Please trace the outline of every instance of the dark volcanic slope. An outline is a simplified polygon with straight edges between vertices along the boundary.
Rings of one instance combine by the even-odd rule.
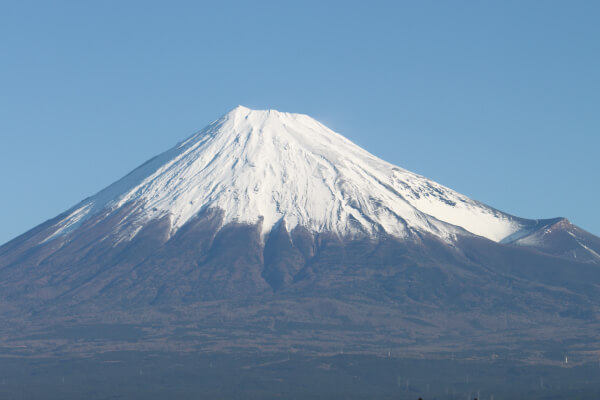
[[[64,325],[72,332],[102,323],[136,327],[139,337],[135,346],[189,350],[189,346],[210,349],[285,349],[291,347],[333,352],[341,347],[358,351],[381,351],[392,348],[416,354],[485,349],[502,349],[520,357],[543,360],[545,351],[566,350],[572,341],[586,358],[596,347],[597,318],[600,307],[600,268],[593,260],[580,261],[544,250],[513,244],[500,244],[474,236],[462,236],[452,246],[427,234],[405,241],[389,236],[349,240],[330,234],[312,235],[300,227],[288,232],[283,222],[262,243],[259,225],[228,224],[220,230],[221,213],[210,211],[192,219],[167,241],[168,222],[159,220],[145,227],[132,241],[114,245],[104,237],[120,219],[119,213],[91,220],[69,235],[33,246],[41,227],[0,247],[0,288],[3,316],[15,324],[4,333],[7,340],[30,338],[53,327],[56,335],[44,343],[32,339],[22,342],[41,351],[56,351]],[[89,345],[109,349],[123,345],[119,340],[84,341],[70,351],[89,351]]]

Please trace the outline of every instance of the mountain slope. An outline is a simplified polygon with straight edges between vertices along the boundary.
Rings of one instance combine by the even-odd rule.
[[[536,221],[530,221],[513,217],[464,196],[425,178],[380,160],[308,116],[274,111],[254,111],[240,106],[170,150],[150,160],[117,182],[76,206],[55,225],[55,230],[47,239],[70,232],[92,216],[133,203],[137,204],[120,224],[118,241],[129,240],[150,220],[167,216],[171,225],[169,236],[204,209],[217,209],[223,211],[223,224],[237,222],[254,224],[261,219],[263,235],[269,232],[273,226],[283,220],[289,229],[302,226],[313,232],[331,232],[343,236],[374,236],[384,233],[403,238],[411,237],[415,231],[430,233],[444,240],[450,240],[457,234],[465,231],[496,241],[524,235],[537,225]]]

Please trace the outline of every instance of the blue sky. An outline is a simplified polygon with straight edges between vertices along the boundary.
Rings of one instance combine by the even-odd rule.
[[[0,242],[4,242],[71,207],[236,106],[307,113],[383,159],[423,175],[506,212],[529,218],[564,216],[596,235],[600,234],[599,189],[600,101],[600,3],[595,1],[520,1],[387,2],[317,1],[288,2],[112,1],[1,2],[0,9],[0,167],[2,194],[0,198]]]

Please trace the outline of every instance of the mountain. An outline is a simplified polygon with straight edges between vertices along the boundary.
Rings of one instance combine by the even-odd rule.
[[[0,313],[7,323],[0,344],[17,343],[39,352],[66,351],[83,353],[100,349],[205,349],[210,351],[295,348],[304,351],[330,351],[345,347],[357,351],[374,352],[392,348],[418,355],[495,349],[528,359],[543,360],[557,350],[578,351],[582,357],[593,357],[600,305],[600,240],[562,218],[532,220],[509,215],[376,157],[306,115],[252,110],[240,106],[169,150],[153,158],[113,184],[61,214],[0,247]],[[111,332],[136,331],[134,343],[123,336],[95,337],[98,326],[108,326]]]
[[[135,204],[118,226],[115,241],[130,240],[151,220],[167,218],[169,222],[169,237],[202,211],[211,209],[223,212],[222,226],[232,222],[255,224],[262,221],[261,235],[267,235],[275,225],[283,221],[290,230],[300,225],[312,232],[327,232],[346,237],[371,236],[386,233],[399,238],[408,238],[418,232],[431,234],[443,240],[449,240],[465,231],[496,241],[513,241],[528,234],[547,223],[516,218],[479,203],[423,177],[402,169],[377,158],[308,116],[274,111],[255,111],[239,106],[225,116],[168,151],[150,160],[117,182],[68,211],[68,215],[54,224],[53,231],[46,240],[71,232],[91,217],[104,212],[109,214],[126,206]]]

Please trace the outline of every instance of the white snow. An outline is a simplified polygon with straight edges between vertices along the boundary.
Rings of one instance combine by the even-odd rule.
[[[306,115],[279,112],[274,110],[253,110],[240,106],[166,152],[150,160],[120,180],[79,204],[69,216],[57,224],[60,228],[54,235],[68,233],[91,216],[108,209],[116,209],[132,201],[141,207],[122,220],[123,237],[130,239],[148,220],[166,215],[171,219],[171,235],[202,210],[213,208],[223,210],[224,224],[235,221],[255,224],[262,218],[263,234],[268,233],[277,222],[283,219],[289,231],[299,224],[314,232],[328,231],[344,236],[377,235],[383,232],[404,238],[414,231],[431,233],[445,240],[451,240],[462,229],[498,242],[522,229],[516,219],[425,178],[383,161]]]
[[[73,211],[65,218],[56,224],[57,228],[53,233],[42,242],[43,243],[63,234],[67,233],[75,228],[90,214],[89,212],[93,205],[94,204],[89,203],[79,206]]]

